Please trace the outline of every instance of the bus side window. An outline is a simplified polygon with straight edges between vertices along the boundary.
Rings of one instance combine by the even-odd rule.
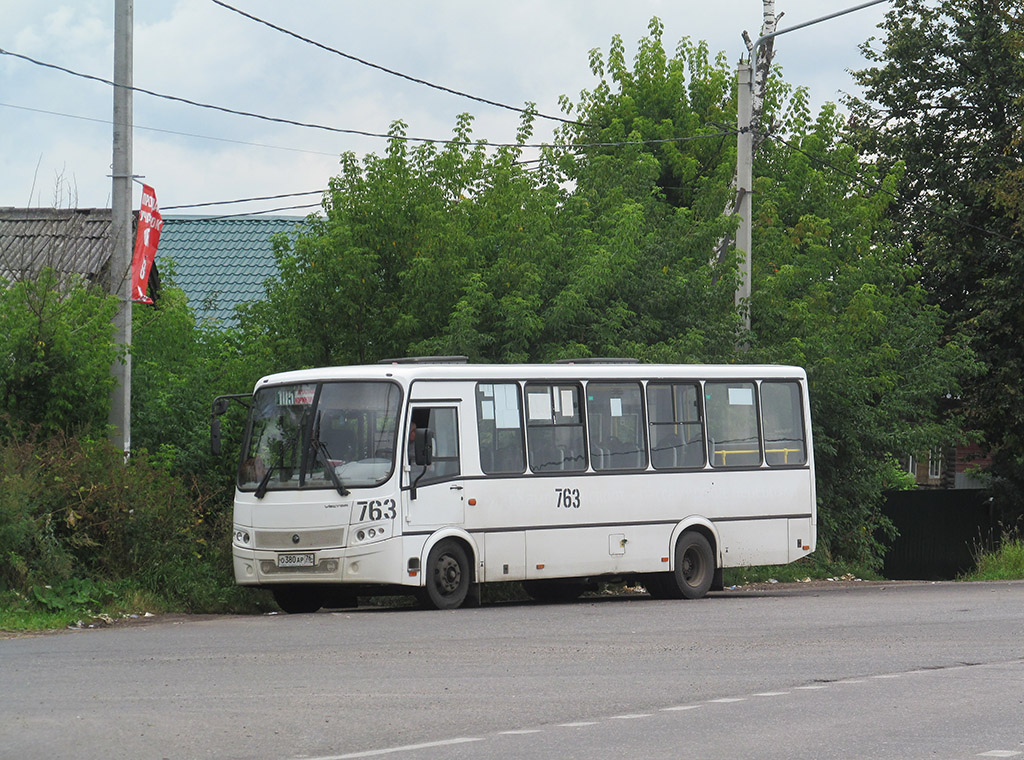
[[[765,442],[765,456],[767,464],[771,466],[797,466],[806,464],[807,460],[802,409],[802,401],[799,384],[793,382],[764,381],[761,385],[761,397],[762,419]]]
[[[519,474],[525,471],[525,451],[519,386],[515,383],[479,383],[477,387],[476,397],[477,403],[478,439],[482,472],[486,474]]]
[[[640,383],[606,383],[590,382],[587,386],[587,404],[589,437],[592,467],[596,470],[612,469],[616,470],[645,469],[648,464],[643,429],[642,397]]]
[[[761,452],[756,401],[756,390],[754,382],[716,382],[705,383],[705,392],[707,400],[707,423],[712,465],[717,468],[748,467],[757,467],[761,465]]]
[[[705,463],[704,444],[701,420],[700,386],[695,383],[649,383],[647,387],[648,411],[651,445],[651,460],[655,469],[702,468]]]
[[[579,385],[567,385],[527,384],[526,389],[527,423],[527,439],[530,467],[533,472],[580,471],[585,470],[587,466]]]

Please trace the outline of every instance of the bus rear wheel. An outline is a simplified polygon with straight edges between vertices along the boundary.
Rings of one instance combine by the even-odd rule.
[[[272,587],[272,593],[275,601],[282,610],[289,614],[300,614],[317,612],[323,605],[323,595],[322,590],[314,586],[304,585],[285,585]]]
[[[466,552],[457,541],[447,539],[439,542],[430,550],[426,567],[425,586],[420,595],[420,599],[424,606],[441,610],[455,609],[461,606],[466,599],[471,582],[471,570]]]
[[[704,597],[710,589],[714,579],[716,567],[713,552],[709,541],[703,534],[693,531],[687,531],[682,534],[676,546],[674,578],[680,597],[687,599],[698,599]]]

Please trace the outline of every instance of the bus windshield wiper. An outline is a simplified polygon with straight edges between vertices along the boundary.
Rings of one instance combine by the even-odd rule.
[[[321,461],[335,488],[342,497],[348,496],[349,492],[339,478],[331,461],[331,456],[328,447],[320,438],[320,426],[321,416],[318,411],[315,425],[310,438],[310,448],[314,450],[317,459]]]
[[[265,495],[268,489],[270,478],[274,471],[282,468],[271,466],[267,468],[266,472],[260,481],[254,493],[257,498],[262,499]]]

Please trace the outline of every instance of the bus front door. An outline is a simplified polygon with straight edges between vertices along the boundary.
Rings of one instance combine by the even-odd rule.
[[[405,455],[405,481],[402,486],[407,496],[406,511],[406,523],[411,526],[462,525],[465,515],[465,501],[459,447],[459,416],[457,406],[413,404],[408,426],[409,440]],[[425,466],[414,464],[414,439],[425,427],[432,432],[431,463]]]

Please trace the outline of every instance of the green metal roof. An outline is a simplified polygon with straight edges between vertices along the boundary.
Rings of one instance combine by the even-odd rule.
[[[198,320],[216,321],[225,326],[234,324],[234,307],[238,304],[262,299],[264,293],[263,284],[266,279],[277,275],[278,271],[272,252],[271,237],[278,233],[294,233],[304,219],[300,217],[219,218],[187,216],[165,216],[157,256],[157,265],[163,273],[173,268],[173,284],[183,290]]]

